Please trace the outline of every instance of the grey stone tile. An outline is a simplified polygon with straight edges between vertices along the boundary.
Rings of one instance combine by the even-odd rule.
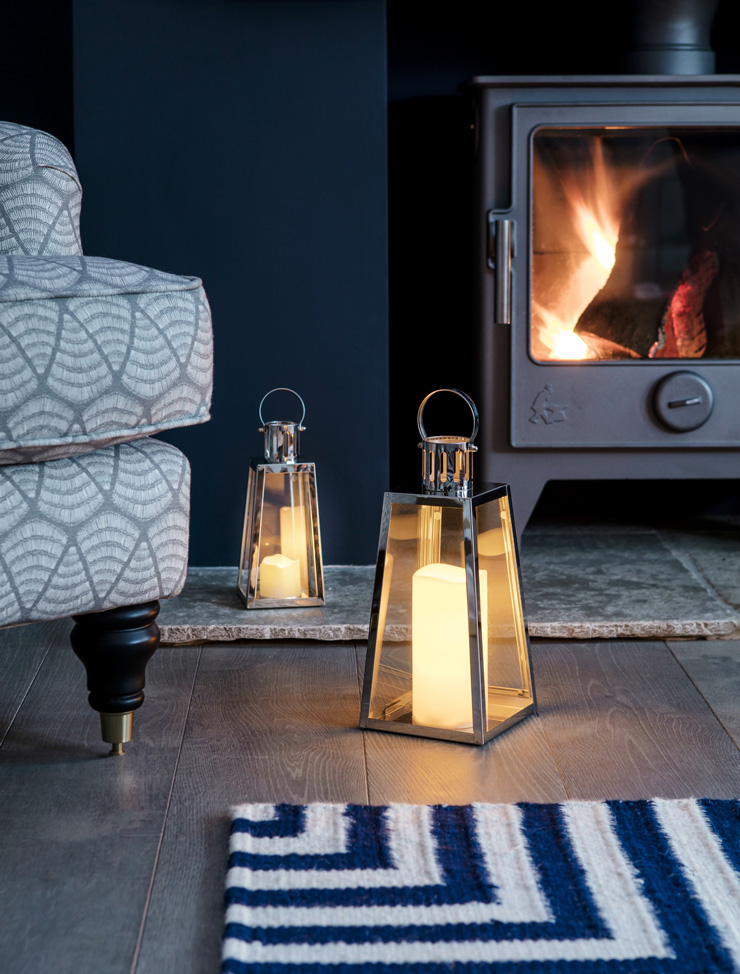
[[[655,532],[631,532],[603,530],[599,533],[554,529],[524,535],[522,550],[522,572],[530,635],[556,638],[665,638],[673,636],[730,637],[738,630],[738,612],[719,597],[699,574],[690,571]]]
[[[280,639],[351,640],[367,638],[375,566],[324,566],[325,606],[290,609],[246,609],[237,591],[237,569],[229,567],[190,568],[186,584],[180,596],[163,602],[158,620],[164,644],[243,639]]]
[[[677,558],[681,559],[688,569],[704,579],[720,598],[735,609],[740,610],[740,524],[737,518],[705,518],[700,521],[678,528],[664,528],[659,530],[659,534]]]
[[[645,527],[581,525],[574,529],[550,524],[525,532],[522,547],[523,586],[530,636],[548,638],[732,638],[740,634],[740,525],[726,524],[710,527],[656,531]],[[245,639],[364,640],[367,636],[375,566],[329,566],[325,568],[326,606],[295,609],[246,610],[236,591],[237,568],[191,568],[185,588],[180,596],[163,604],[160,620],[164,644]]]

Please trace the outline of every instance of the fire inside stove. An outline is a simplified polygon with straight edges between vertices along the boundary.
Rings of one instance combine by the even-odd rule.
[[[541,128],[534,136],[532,210],[531,356],[539,361],[608,361],[634,359],[740,359],[740,149],[736,130],[631,128]]]

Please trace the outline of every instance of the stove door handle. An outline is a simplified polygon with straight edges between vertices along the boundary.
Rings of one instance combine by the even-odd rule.
[[[511,260],[513,252],[513,236],[514,220],[496,218],[495,212],[491,210],[488,214],[488,266],[495,271],[494,324],[511,324]]]

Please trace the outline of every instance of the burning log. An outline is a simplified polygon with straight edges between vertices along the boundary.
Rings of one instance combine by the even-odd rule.
[[[673,164],[675,145],[666,143],[659,148],[667,156],[666,163],[646,175],[623,206],[610,275],[577,320],[574,331],[600,359],[621,358],[645,358],[658,340],[663,317],[685,265],[681,257],[681,249],[688,255],[692,249],[688,234],[676,235],[673,223],[674,209],[680,209],[681,191],[676,168]],[[669,238],[674,259],[665,261],[665,246]]]
[[[708,290],[719,270],[719,259],[712,250],[705,250],[692,257],[689,268],[682,276],[669,304],[660,327],[658,339],[648,352],[648,358],[699,358],[704,355],[707,345],[707,334],[704,316],[704,302]]]
[[[691,160],[681,159],[674,165],[659,165],[654,176],[640,186],[624,209],[611,275],[580,316],[573,330],[600,359],[621,358],[691,358],[727,356],[738,342],[738,330],[734,325],[740,311],[740,249],[737,236],[737,223],[740,212],[740,186],[727,182],[694,151]]]
[[[635,250],[617,243],[614,267],[606,283],[582,313],[573,330],[591,349],[599,359],[646,357],[657,342],[669,295],[658,285],[636,285],[643,277],[636,274],[637,254]]]
[[[640,358],[646,357],[654,346],[665,307],[665,297],[643,300],[611,298],[600,301],[596,310],[590,305],[576,324],[574,331],[588,346],[598,359]]]
[[[719,259],[714,251],[706,249],[693,255],[669,299],[656,287],[657,294],[651,294],[648,288],[643,292],[630,281],[629,287],[620,279],[630,272],[626,262],[615,263],[615,272],[582,314],[574,330],[600,359],[625,358],[701,358],[707,350],[707,329],[705,319],[705,302],[707,294],[719,271]]]

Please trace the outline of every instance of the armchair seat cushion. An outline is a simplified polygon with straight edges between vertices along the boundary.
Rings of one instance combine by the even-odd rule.
[[[39,464],[0,467],[0,523],[4,526],[0,551],[0,626],[34,620],[51,619],[112,608],[177,595],[185,580],[188,550],[190,470],[187,460],[174,446],[152,438],[114,446],[88,454]]]
[[[200,279],[169,274],[126,262],[101,257],[0,255],[0,464],[32,463],[71,456],[172,428],[197,424],[209,420],[212,373],[211,319],[209,306]]]

